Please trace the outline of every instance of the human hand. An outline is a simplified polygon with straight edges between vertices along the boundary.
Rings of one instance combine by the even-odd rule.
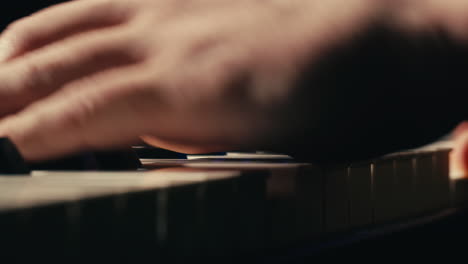
[[[454,143],[452,152],[450,154],[450,166],[451,176],[454,178],[464,178],[468,176],[468,122],[466,121],[459,124],[456,129],[452,133]]]
[[[0,58],[4,61],[0,65],[0,113],[4,117],[0,124],[0,135],[9,136],[15,143],[25,158],[32,161],[52,158],[86,149],[110,148],[134,142],[141,136],[147,141],[164,148],[188,153],[262,147],[275,144],[288,127],[287,118],[294,101],[294,81],[303,68],[335,44],[347,39],[370,22],[378,9],[373,0],[333,1],[319,1],[299,0],[283,2],[274,0],[258,1],[247,0],[235,1],[207,0],[171,1],[131,0],[80,0],[66,3],[52,7],[13,23],[0,37]]]

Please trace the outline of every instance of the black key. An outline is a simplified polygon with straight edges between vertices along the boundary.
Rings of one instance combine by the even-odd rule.
[[[156,263],[163,258],[161,247],[164,243],[164,238],[161,237],[159,227],[164,225],[160,222],[165,220],[165,216],[157,214],[163,210],[165,205],[164,200],[166,190],[148,190],[129,193],[126,200],[126,204],[120,214],[121,232],[120,236],[121,250],[120,254],[124,263]]]
[[[324,200],[325,208],[324,218],[325,224],[325,230],[331,233],[345,230],[345,229],[349,228],[349,185],[348,172],[347,168],[343,166],[327,170],[325,178],[325,202]]]
[[[375,161],[373,167],[373,190],[374,212],[374,219],[377,224],[388,222],[397,219],[399,215],[398,213],[399,191],[395,182],[395,160],[391,157],[384,157]]]
[[[117,196],[113,195],[102,197],[84,200],[80,205],[81,209],[79,242],[80,242],[79,246],[81,261],[84,263],[92,259],[97,260],[113,262],[118,262],[120,252],[114,252],[117,248],[116,230],[117,219],[118,221],[116,206]]]
[[[19,152],[14,144],[7,138],[0,138],[0,174],[29,174],[30,170]]]
[[[201,211],[203,201],[200,192],[202,192],[203,184],[193,184],[175,187],[167,190],[167,204],[164,212],[159,211],[158,217],[161,221],[164,216],[166,217],[165,225],[160,225],[160,233],[164,232],[167,239],[167,243],[166,247],[171,260],[175,262],[179,261],[183,264],[183,259],[197,257],[199,250],[202,245],[199,243],[200,237],[204,236],[201,223],[202,218]]]
[[[239,241],[235,241],[241,245],[239,245],[240,249],[248,254],[260,251],[265,248],[266,244],[267,231],[266,208],[266,181],[270,174],[265,171],[251,171],[247,172],[243,172],[242,176],[238,178],[237,183],[238,190],[237,195],[236,202],[239,225]]]
[[[309,165],[307,166],[301,166],[295,176],[295,201],[296,207],[295,218],[296,234],[297,238],[303,241],[312,241],[318,238],[323,234],[324,228],[323,218],[324,206],[324,187],[325,175],[322,169],[316,166]]]
[[[109,171],[110,170],[114,171],[131,170],[136,170],[142,167],[142,165],[135,151],[130,148],[127,149],[108,151],[95,152],[95,157],[97,165],[99,170],[105,170]]]
[[[139,158],[144,159],[186,159],[186,154],[175,152],[168,150],[160,148],[153,147],[148,145],[141,145],[137,146],[132,147],[134,151],[135,151]]]
[[[130,148],[127,149],[95,152],[88,152],[77,154],[63,158],[37,163],[30,164],[30,167],[34,170],[78,170],[76,171],[91,170],[120,171],[127,170],[136,170],[142,166],[139,159],[135,152]]]
[[[31,163],[29,164],[32,170],[73,170],[77,171],[90,170],[98,170],[98,166],[96,158],[93,152],[87,152],[86,153],[82,153],[58,159],[50,160],[37,163]]]
[[[371,164],[366,162],[364,163],[357,163],[353,164],[348,168],[349,194],[349,217],[350,227],[355,228],[363,227],[372,224],[373,220],[373,206],[372,199],[373,195],[372,190],[372,179]]]
[[[225,256],[231,256],[239,248],[236,248],[237,236],[239,233],[237,230],[239,216],[236,211],[235,200],[237,193],[237,178],[228,178],[230,179],[213,180],[206,183],[202,194],[203,204],[201,212],[202,218],[200,227],[204,235],[200,239],[200,255],[204,257]]]
[[[22,210],[21,214],[18,215],[17,222],[21,224],[21,229],[14,234],[21,240],[23,250],[27,250],[28,254],[21,254],[19,258],[25,262],[34,261],[34,259],[47,259],[53,262],[68,262],[70,253],[72,249],[68,239],[68,226],[66,210],[68,204],[55,204]]]
[[[21,256],[25,249],[24,232],[23,232],[25,225],[24,221],[19,221],[21,213],[17,210],[11,211],[4,211],[3,208],[0,214],[0,231],[2,235],[2,239],[0,241],[0,246],[2,249],[2,262],[8,262],[13,263],[14,261],[18,261],[18,256]]]

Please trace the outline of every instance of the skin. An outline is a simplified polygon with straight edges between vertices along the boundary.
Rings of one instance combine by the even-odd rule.
[[[382,26],[405,35],[412,35],[437,25],[455,40],[462,42],[466,39],[464,14],[468,14],[468,4],[461,0],[435,1],[316,0],[241,0],[237,1],[217,0],[76,0],[48,8],[11,24],[0,36],[0,99],[0,136],[10,136],[27,160],[35,161],[53,158],[84,150],[109,148],[132,144],[142,139],[156,146],[187,153],[211,152],[233,149],[269,149],[288,144],[301,128],[288,124],[288,114],[294,115],[298,123],[306,122],[318,127],[321,110],[318,89],[311,89],[297,84],[305,70],[320,68],[325,55],[353,43],[356,36],[365,35],[369,28]],[[313,111],[306,113],[302,111],[308,104],[313,105]],[[303,95],[310,99],[304,102]]]
[[[466,177],[468,174],[468,122],[463,122],[454,130],[453,134],[455,143],[455,147],[451,153],[450,159],[451,161],[450,168],[453,177],[457,178],[462,177]]]

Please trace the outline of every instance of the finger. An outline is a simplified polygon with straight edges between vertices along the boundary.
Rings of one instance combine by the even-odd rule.
[[[459,132],[455,139],[455,145],[450,157],[450,169],[452,178],[464,178],[468,176],[468,130],[463,132]]]
[[[144,118],[149,116],[140,115],[141,109],[146,107],[147,103],[158,105],[157,95],[153,92],[149,93],[144,92],[142,81],[144,78],[138,77],[141,71],[140,67],[130,66],[125,68],[117,69],[103,73],[91,78],[71,84],[62,91],[40,101],[30,106],[18,114],[9,117],[0,122],[0,135],[10,137],[17,146],[26,160],[36,161],[53,158],[87,149],[106,149],[112,147],[118,147],[138,141],[138,135],[143,133],[145,126]]]
[[[468,131],[468,121],[464,121],[458,125],[454,130],[452,133],[452,135],[456,138],[461,136]]]
[[[84,31],[94,30],[122,23],[127,20],[130,15],[130,6],[126,6],[122,1],[97,0],[95,1],[73,1],[53,6],[45,9],[31,16],[19,20],[10,25],[0,37],[0,61],[5,61],[16,57],[25,53],[42,47],[53,42],[57,41]]]
[[[4,64],[0,66],[0,78],[2,82],[0,86],[0,97],[3,101],[0,105],[0,115],[17,111],[33,101],[48,95],[61,87],[66,83],[112,67],[117,67],[133,63],[139,60],[136,50],[130,43],[131,39],[126,32],[118,29],[107,29],[90,33],[53,44],[40,51],[34,52],[9,63]]]

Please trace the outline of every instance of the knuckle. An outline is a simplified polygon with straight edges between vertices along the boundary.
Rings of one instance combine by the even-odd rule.
[[[140,37],[135,35],[135,34],[131,32],[122,34],[123,38],[119,42],[117,45],[117,51],[131,61],[136,61],[134,62],[142,61],[147,59],[149,53],[149,49],[148,45],[143,42]]]
[[[91,42],[84,45],[76,45],[71,48],[72,52],[74,53],[76,57],[71,57],[69,61],[83,63],[95,62],[97,63],[104,62],[110,59],[113,62],[116,56],[120,56],[115,43]]]
[[[23,26],[25,23],[25,19],[27,18],[21,18],[11,23],[6,27],[4,35],[5,34],[11,34],[11,33],[19,31]]]
[[[213,76],[212,78],[211,91],[216,100],[224,98],[228,98],[232,101],[237,100],[241,102],[247,100],[247,89],[250,81],[249,72],[245,66],[245,62],[241,59],[229,56],[221,59],[206,69],[211,72]]]
[[[94,103],[89,100],[83,99],[77,99],[72,102],[69,102],[69,107],[67,107],[63,115],[63,121],[64,127],[70,131],[86,131],[86,127],[88,126],[90,121],[95,114],[96,110]],[[83,140],[87,139],[83,133],[77,133],[83,135],[82,141]]]
[[[92,105],[84,100],[78,100],[69,98],[68,102],[60,105],[60,111],[56,111],[54,115],[53,123],[58,131],[67,131],[71,132],[67,135],[63,135],[64,139],[67,139],[70,143],[85,147],[88,147],[90,144],[88,135],[85,134],[89,125],[90,120],[94,110]],[[46,123],[51,120],[45,120],[44,122]]]
[[[138,61],[148,60],[152,55],[154,51],[158,49],[158,44],[153,40],[148,41],[149,36],[148,35],[148,28],[137,24],[130,24],[122,30],[117,38],[118,39],[117,44],[121,52],[128,57]],[[142,38],[142,36],[148,36],[148,38]]]
[[[29,94],[40,95],[45,93],[46,88],[48,88],[52,82],[52,76],[50,76],[49,71],[35,63],[30,62],[28,63],[24,63],[21,68],[20,72],[18,74],[19,78],[17,79],[21,80],[20,86],[23,91]]]
[[[86,49],[82,49],[82,47],[78,46],[76,51],[83,53],[83,52],[87,53],[86,55],[93,58],[97,61],[103,60],[111,58],[112,59],[120,58],[131,63],[143,61],[147,57],[148,53],[146,46],[142,43],[143,41],[132,33],[125,30],[121,31],[115,32],[108,38],[103,40],[101,39],[96,42],[94,41],[88,44]]]
[[[133,13],[134,7],[133,9],[132,1],[124,0],[125,1],[105,0],[94,1],[94,7],[92,7],[96,10],[102,10],[109,16],[122,19],[123,20],[130,17]]]
[[[7,26],[2,37],[7,41],[11,43],[9,44],[17,49],[22,49],[27,47],[36,37],[33,29],[32,29],[28,18],[25,18],[18,20]]]

